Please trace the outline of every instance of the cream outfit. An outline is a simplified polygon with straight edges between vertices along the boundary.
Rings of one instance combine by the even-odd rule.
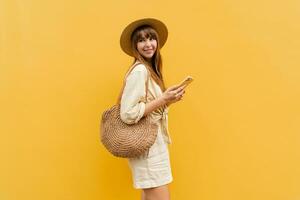
[[[170,164],[168,145],[171,141],[168,129],[168,117],[167,115],[168,109],[161,108],[150,113],[150,115],[153,121],[158,123],[158,132],[156,140],[149,150],[149,155],[143,155],[137,158],[132,158],[128,159],[128,163],[131,170],[133,182],[133,187],[137,189],[156,187],[170,183],[173,179]],[[122,121],[129,124],[137,123],[143,116],[145,111],[145,103],[142,101],[145,99],[146,89],[145,83],[146,83],[148,76],[148,72],[146,66],[140,63],[134,67],[127,77],[125,87],[121,99],[121,106],[120,113]],[[150,78],[148,87],[147,102],[151,101],[163,94],[158,84],[151,78]]]

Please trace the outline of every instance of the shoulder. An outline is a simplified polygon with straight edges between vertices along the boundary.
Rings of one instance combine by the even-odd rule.
[[[144,72],[145,73],[146,72],[147,74],[147,69],[145,65],[141,63],[137,64],[133,69],[132,72]]]
[[[146,78],[148,75],[148,71],[145,65],[141,63],[140,63],[136,65],[135,65],[131,72],[130,72],[129,76],[135,75],[139,76],[143,76],[141,77]]]

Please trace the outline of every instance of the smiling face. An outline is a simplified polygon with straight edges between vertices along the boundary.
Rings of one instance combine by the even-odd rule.
[[[145,64],[147,68],[149,68],[151,75],[155,81],[160,87],[162,91],[165,91],[165,86],[163,81],[162,70],[162,60],[160,52],[160,41],[159,36],[156,30],[150,26],[148,25],[144,25],[146,26],[142,26],[138,27],[135,31],[134,30],[131,36],[131,44],[133,57],[135,58],[134,62],[139,61]]]
[[[147,34],[143,31],[142,30],[140,39],[138,39],[136,49],[137,47],[138,52],[145,58],[143,59],[150,61],[154,54],[155,54],[157,47],[157,40],[152,36]]]
[[[160,46],[158,35],[155,29],[148,25],[144,25],[139,27],[138,27],[133,33],[131,37],[131,44],[133,48],[132,50],[133,52],[134,57],[138,60],[143,61],[143,60],[149,63],[151,63],[155,60],[159,60],[160,58],[160,54],[159,50]]]

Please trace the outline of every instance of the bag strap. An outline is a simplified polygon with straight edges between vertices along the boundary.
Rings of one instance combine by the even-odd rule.
[[[141,62],[138,62],[136,63],[130,68],[126,74],[125,78],[124,79],[122,88],[117,101],[117,104],[120,104],[123,92],[126,84],[126,80],[131,71],[139,64],[141,64]],[[143,99],[143,102],[146,103],[147,99],[148,92],[148,88],[150,76],[150,73],[148,69],[147,68],[148,76],[147,74],[147,79],[145,84],[146,92],[145,99]]]

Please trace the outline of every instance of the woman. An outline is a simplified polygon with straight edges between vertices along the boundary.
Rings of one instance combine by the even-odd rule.
[[[129,124],[137,123],[144,116],[149,115],[158,125],[158,134],[155,142],[151,147],[148,155],[143,155],[137,158],[127,160],[132,173],[133,179],[133,186],[137,189],[142,189],[142,200],[165,200],[170,199],[168,185],[173,179],[170,164],[168,146],[171,142],[170,136],[168,132],[167,116],[168,106],[181,100],[184,93],[184,87],[180,87],[176,85],[166,89],[165,88],[162,72],[162,59],[160,53],[160,48],[166,43],[168,32],[166,27],[161,21],[151,18],[146,18],[135,21],[128,25],[122,33],[120,41],[121,47],[124,52],[130,56],[134,57],[134,62],[129,72],[127,73],[125,86],[123,92],[120,96],[121,100],[121,106],[120,113],[122,121]],[[148,76],[150,76],[148,87],[145,86]],[[145,101],[146,87],[148,88],[146,101]]]

